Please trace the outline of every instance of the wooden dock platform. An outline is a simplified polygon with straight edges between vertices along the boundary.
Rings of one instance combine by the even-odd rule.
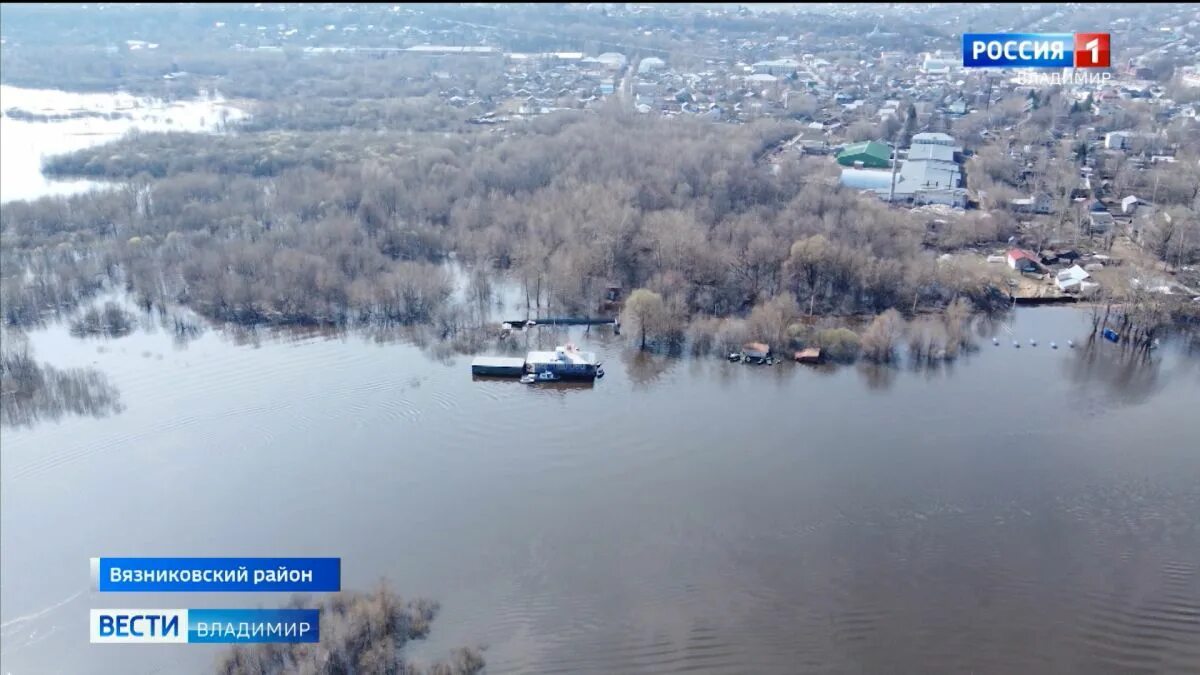
[[[538,325],[612,325],[617,323],[616,318],[582,318],[559,317],[542,319],[532,318],[528,319],[505,321],[515,328],[519,328],[531,320]]]

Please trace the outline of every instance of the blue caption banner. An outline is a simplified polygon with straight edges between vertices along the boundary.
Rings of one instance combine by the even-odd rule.
[[[1049,68],[1073,67],[1075,63],[1074,33],[967,33],[962,36],[963,67]]]
[[[319,641],[319,609],[285,609],[265,610],[243,609],[188,609],[187,643],[315,643]]]
[[[94,644],[174,644],[197,643],[314,643],[319,641],[319,609],[157,609],[135,608],[131,609],[91,609],[90,614],[90,642]]]
[[[103,557],[91,559],[93,587],[102,592],[340,592],[340,558],[128,558]]]

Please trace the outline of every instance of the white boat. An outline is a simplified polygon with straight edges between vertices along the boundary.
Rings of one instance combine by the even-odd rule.
[[[551,371],[542,371],[536,374],[529,373],[521,377],[521,382],[527,384],[531,384],[539,382],[550,382],[562,379],[558,375]]]

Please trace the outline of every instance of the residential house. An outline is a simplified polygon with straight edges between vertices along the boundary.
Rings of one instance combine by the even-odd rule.
[[[1112,230],[1114,223],[1113,215],[1107,211],[1089,211],[1088,228],[1090,234],[1104,234]]]
[[[751,342],[743,345],[742,353],[744,358],[751,360],[764,360],[770,356],[770,348],[768,344],[757,342]]]
[[[1063,292],[1074,293],[1080,292],[1082,283],[1091,276],[1090,274],[1077,264],[1066,269],[1062,270],[1056,275],[1055,282],[1059,290]]]
[[[1043,192],[1035,194],[1028,198],[1018,198],[1010,200],[1009,205],[1010,209],[1017,213],[1043,214],[1042,215],[1053,213],[1053,198],[1048,194]]]
[[[821,359],[821,349],[816,347],[812,347],[797,351],[794,354],[794,361],[802,363],[808,363],[812,364],[819,363]]]
[[[1033,253],[1023,249],[1013,248],[1008,251],[1006,256],[1008,264],[1011,268],[1021,272],[1036,272],[1040,269],[1037,256]]]

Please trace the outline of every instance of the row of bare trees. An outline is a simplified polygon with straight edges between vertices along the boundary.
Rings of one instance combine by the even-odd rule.
[[[807,314],[875,313],[896,305],[912,311],[943,306],[960,293],[985,308],[988,288],[978,279],[940,267],[925,244],[929,234],[922,219],[838,188],[832,167],[821,159],[792,157],[768,167],[754,159],[795,130],[789,123],[767,122],[737,127],[686,120],[656,120],[610,112],[597,115],[566,114],[540,119],[507,137],[469,136],[244,133],[219,137],[183,134],[139,135],[52,161],[53,170],[127,180],[119,190],[6,205],[0,224],[5,249],[4,310],[9,322],[26,322],[95,291],[99,281],[123,283],[145,307],[178,301],[211,317],[246,323],[345,323],[360,321],[428,322],[449,293],[450,282],[432,266],[448,255],[521,281],[533,307],[551,306],[565,313],[589,313],[606,285],[652,288],[680,317],[741,315],[787,291],[803,301]],[[992,240],[1004,230],[978,227],[966,236]]]

